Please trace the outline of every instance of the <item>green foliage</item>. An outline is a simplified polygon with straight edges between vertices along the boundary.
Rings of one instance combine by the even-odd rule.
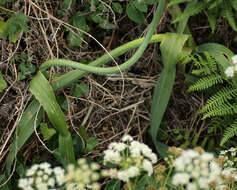
[[[213,33],[214,33],[216,28],[216,24],[221,17],[222,17],[226,18],[229,24],[235,32],[236,30],[237,32],[237,27],[235,19],[234,12],[232,11],[237,11],[237,5],[236,1],[230,0],[214,0],[216,1],[208,0],[202,0],[200,1],[196,0],[192,1],[186,0],[171,0],[168,5],[169,6],[173,6],[182,3],[187,3],[187,5],[185,9],[182,14],[174,19],[173,23],[179,22],[185,19],[189,19],[190,17],[200,13],[201,12],[205,11],[205,13],[207,16],[212,32]]]
[[[178,56],[181,52],[184,45],[189,36],[185,35],[178,34],[172,33],[167,33],[161,43],[160,47],[162,56],[162,60],[164,67],[154,89],[154,93],[152,101],[151,114],[151,131],[153,143],[154,143],[158,152],[163,156],[165,156],[167,147],[160,143],[158,137],[159,139],[159,135],[158,133],[163,116],[167,107],[174,83],[176,72],[176,64],[178,60]]]
[[[235,120],[231,125],[231,126],[226,129],[222,139],[221,142],[221,146],[225,144],[223,143],[226,143],[228,140],[237,135],[237,120]]]
[[[236,129],[237,123],[235,120],[232,124],[227,122],[233,120],[228,117],[223,117],[224,116],[229,116],[234,117],[237,113],[237,102],[235,97],[237,96],[237,88],[231,80],[227,78],[223,73],[223,67],[208,53],[206,52],[200,55],[190,55],[190,57],[193,62],[195,67],[192,72],[193,73],[199,75],[201,78],[194,83],[194,84],[189,87],[188,91],[198,91],[205,90],[211,87],[215,87],[221,84],[225,85],[220,88],[220,90],[216,90],[207,101],[205,105],[200,109],[199,113],[203,115],[202,119],[205,119],[218,116],[223,118],[221,123],[224,125],[223,122],[231,125],[227,128],[224,134],[222,139],[221,144],[222,145],[228,141],[232,137],[236,134]],[[221,122],[217,122],[214,126],[214,130],[220,127],[218,123]]]
[[[105,187],[104,190],[120,190],[120,187],[121,181],[116,179],[112,179],[109,181],[108,182]]]
[[[14,0],[1,0],[0,3],[0,5],[5,5],[6,3],[10,3]]]
[[[0,71],[0,92],[2,92],[7,86],[7,84],[3,77],[2,73]]]
[[[19,13],[14,14],[5,22],[1,21],[0,24],[0,38],[8,38],[11,42],[15,42],[18,40],[19,36],[22,31],[27,32],[29,31],[29,29],[27,25],[27,22],[29,22],[29,20],[23,13],[19,12]]]
[[[81,46],[84,39],[86,37],[85,32],[89,32],[92,27],[96,24],[99,28],[107,30],[115,29],[117,27],[116,22],[116,14],[121,14],[125,11],[123,9],[125,2],[121,1],[114,0],[110,1],[108,0],[104,1],[96,0],[88,0],[81,5],[79,11],[73,12],[70,16],[68,23],[80,29],[80,31],[72,29],[67,31],[66,39],[69,46]],[[126,13],[129,18],[133,21],[139,24],[145,23],[145,16],[144,14],[148,13],[148,6],[155,4],[158,0],[132,0],[126,4]],[[63,17],[67,13],[75,7],[76,1],[74,0],[64,0],[60,8],[62,8],[58,12],[59,16]]]
[[[11,59],[11,62],[20,62],[19,66],[18,67],[17,80],[19,81],[24,79],[28,76],[34,73],[36,69],[34,65],[29,61],[28,56],[28,55],[24,53],[19,56],[17,55]]]
[[[139,6],[137,4],[137,6],[133,3],[129,3],[126,7],[126,13],[130,19],[139,24],[143,23],[145,22],[145,18],[144,15],[141,10],[146,10],[147,12],[147,9],[145,5],[145,9],[141,7],[138,9]]]
[[[43,140],[45,141],[50,140],[53,135],[56,134],[56,130],[52,128],[49,128],[47,124],[45,123],[40,123],[40,129],[41,133],[43,136]]]

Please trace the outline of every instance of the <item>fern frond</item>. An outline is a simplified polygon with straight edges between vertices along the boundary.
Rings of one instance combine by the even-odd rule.
[[[207,103],[202,108],[199,112],[200,113],[208,112],[209,111],[213,110],[217,107],[225,103],[229,100],[233,99],[233,97],[237,97],[237,89],[232,87],[225,87],[219,91],[214,95],[208,99]]]
[[[198,80],[195,84],[190,86],[188,90],[188,92],[202,90],[206,89],[210,87],[219,83],[223,83],[222,77],[219,75],[209,75],[211,76],[204,77]]]
[[[224,3],[224,9],[223,14],[226,18],[228,22],[234,31],[237,31],[237,26],[234,18],[234,14],[233,14],[231,5],[228,1]]]
[[[188,19],[190,17],[199,13],[205,8],[205,4],[202,2],[194,2],[193,4],[193,2],[188,5],[188,6],[181,15],[182,16],[177,17],[172,23],[175,23],[180,21],[184,19]]]
[[[235,114],[237,113],[237,103],[233,104],[233,105],[228,102],[229,103],[226,103],[217,107],[216,107],[212,110],[211,110],[204,114],[203,118],[201,119],[205,120],[204,119],[216,116],[221,116]]]
[[[197,54],[192,57],[194,64],[197,68],[192,71],[193,74],[199,75],[203,74],[206,75],[210,75],[212,73],[217,73],[217,65],[216,60],[212,57],[210,53],[206,52],[205,52],[201,55]]]
[[[233,124],[225,130],[225,131],[220,144],[221,146],[227,142],[228,140],[237,135],[237,120],[235,120]]]

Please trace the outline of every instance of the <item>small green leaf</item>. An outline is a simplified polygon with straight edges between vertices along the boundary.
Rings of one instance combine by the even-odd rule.
[[[145,0],[145,3],[149,5],[152,5],[156,3],[158,1],[156,0]]]
[[[168,3],[167,7],[169,7],[176,4],[185,3],[193,1],[191,0],[172,0]]]
[[[26,60],[26,63],[24,59],[19,66],[18,68],[20,71],[18,73],[18,81],[25,79],[27,75],[29,75],[35,72],[36,69],[34,65],[27,61]]]
[[[0,70],[0,92],[2,92],[7,86],[7,84],[3,77],[2,73],[1,72]]]
[[[86,32],[90,31],[89,30],[89,27],[86,22],[86,18],[85,16],[81,16],[85,13],[83,12],[78,11],[70,20],[70,22],[72,25],[77,27]],[[69,46],[79,46],[81,45],[83,40],[85,36],[85,34],[81,32],[77,31],[70,31],[66,37],[67,42]]]
[[[139,24],[141,24],[145,22],[145,18],[142,12],[141,12],[135,8],[133,4],[129,3],[126,7],[126,13],[131,20]]]
[[[64,0],[63,3],[62,3],[60,8],[63,9],[68,9],[73,8],[71,7],[75,4],[75,0]]]
[[[114,179],[113,179],[109,181],[106,185],[104,190],[120,190],[120,184],[121,184],[120,180]]]
[[[137,9],[142,12],[146,13],[148,9],[146,4],[143,2],[133,1],[135,2],[133,2],[136,8]]]
[[[7,36],[4,35],[4,31],[5,31],[7,27],[7,23],[2,21],[0,21],[0,38],[4,38]]]
[[[112,7],[114,10],[116,12],[120,14],[123,12],[123,9],[120,3],[116,2],[112,2]]]
[[[86,144],[86,148],[84,152],[87,153],[91,151],[97,146],[99,145],[99,144],[98,140],[94,137],[90,137],[89,139],[88,137]]]
[[[106,29],[113,29],[117,26],[116,25],[108,22],[108,20],[103,20],[103,22],[100,22],[99,25],[101,28]]]
[[[48,128],[48,125],[45,123],[40,123],[40,130],[43,136],[44,141],[46,141],[50,139],[55,133],[56,135],[56,130],[52,128]]]
[[[79,98],[84,95],[88,93],[89,92],[89,88],[87,84],[83,83],[79,84],[75,84],[72,90],[72,96],[75,97]]]

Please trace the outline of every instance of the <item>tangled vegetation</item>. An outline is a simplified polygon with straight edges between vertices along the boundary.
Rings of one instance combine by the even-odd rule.
[[[237,190],[237,122],[236,118],[237,110],[236,96],[237,92],[237,48],[236,44],[237,34],[237,1],[227,0],[103,0],[62,0],[58,1],[18,0],[0,0],[0,40],[1,44],[0,73],[0,166],[0,189],[7,190],[19,189],[28,190],[79,190],[83,189],[168,190]]]

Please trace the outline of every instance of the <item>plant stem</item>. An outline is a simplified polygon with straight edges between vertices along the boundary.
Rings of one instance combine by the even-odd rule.
[[[90,72],[99,74],[114,73],[119,72],[128,68],[134,64],[142,55],[149,43],[152,36],[161,17],[162,16],[165,5],[165,0],[160,0],[158,7],[155,13],[152,21],[149,27],[147,34],[145,38],[136,52],[131,58],[124,63],[119,66],[104,68],[99,68],[94,65],[97,60],[95,60],[94,64],[93,62],[89,65],[85,65],[81,63],[76,62],[69,60],[61,59],[57,59],[49,60],[45,62],[41,65],[40,70],[43,71],[52,66],[68,66],[85,71],[86,72]],[[66,84],[64,81],[64,85],[70,83],[74,80],[78,79],[78,74],[77,77],[70,75],[70,77]],[[60,85],[57,80],[58,85],[63,86],[61,85]],[[124,49],[127,46],[123,46]],[[102,64],[105,62],[99,62]],[[84,73],[80,74],[83,75]],[[99,65],[99,63],[96,64]]]

